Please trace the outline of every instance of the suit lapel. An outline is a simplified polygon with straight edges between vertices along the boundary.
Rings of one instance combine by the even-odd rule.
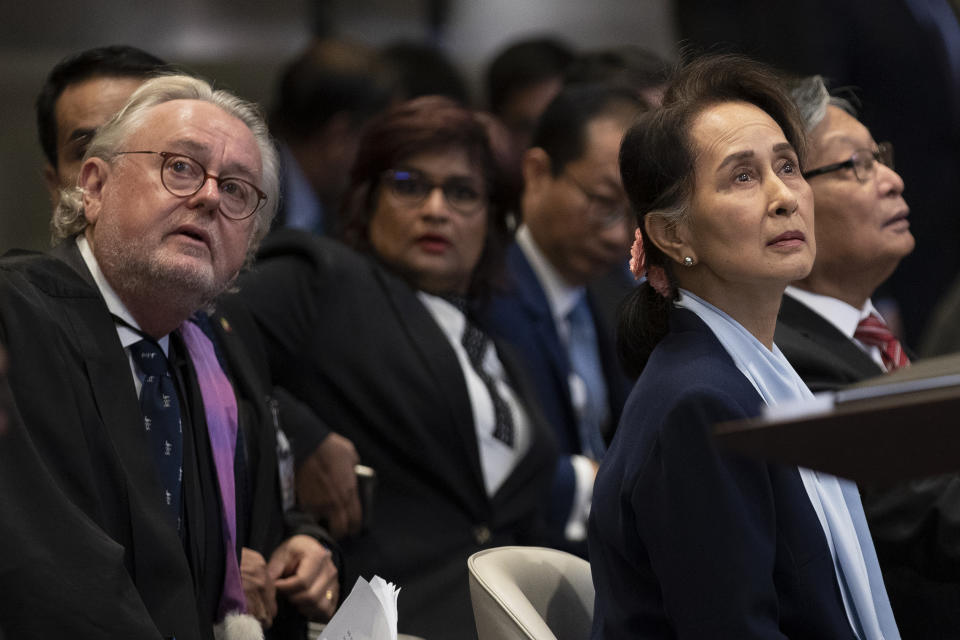
[[[119,340],[105,304],[95,288],[90,288],[89,295],[60,298],[66,311],[65,320],[73,334],[74,342],[86,367],[92,394],[108,437],[126,477],[126,487],[115,487],[124,503],[117,511],[128,511],[133,545],[128,550],[133,559],[133,576],[139,592],[155,620],[180,620],[191,617],[196,610],[190,571],[178,536],[160,499],[162,492],[153,461],[149,456],[147,440],[142,426],[143,422],[128,360]],[[75,256],[67,261],[88,282],[92,280],[75,247],[62,249]],[[180,574],[182,579],[157,580],[156,575]]]
[[[415,350],[419,354],[423,368],[429,373],[437,390],[436,398],[446,406],[450,416],[449,422],[457,431],[463,446],[464,460],[470,470],[476,488],[486,495],[480,461],[472,408],[460,364],[446,337],[410,286],[371,260],[375,277],[381,285],[396,312],[402,326]]]
[[[884,373],[879,365],[866,353],[828,321],[810,308],[788,295],[784,295],[779,316],[780,324],[793,332],[796,336],[791,336],[789,332],[781,331],[774,341],[784,340],[784,350],[803,352],[809,357],[816,356],[838,370],[847,372],[847,377],[852,381],[876,376]],[[807,343],[803,345],[791,345],[792,339],[797,336]]]
[[[537,343],[539,351],[545,355],[553,378],[561,394],[565,406],[569,408],[571,421],[574,418],[568,380],[569,365],[567,353],[560,341],[549,304],[545,293],[536,275],[519,246],[515,244],[510,249],[508,260],[516,292],[523,309],[530,318],[532,324],[535,328],[534,339]]]

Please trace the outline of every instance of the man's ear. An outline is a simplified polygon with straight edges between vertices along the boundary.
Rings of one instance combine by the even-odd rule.
[[[51,165],[51,164],[46,163],[43,170],[43,178],[48,191],[51,203],[55,208],[58,203],[60,196],[60,182],[57,170]]]
[[[533,227],[537,227],[537,219],[544,207],[543,202],[552,184],[551,161],[549,156],[543,148],[536,147],[528,149],[524,154],[522,160],[523,188],[521,203],[521,209],[524,223],[528,224],[533,219]]]
[[[101,158],[92,157],[85,161],[80,170],[78,181],[78,186],[83,190],[82,197],[85,218],[90,225],[95,224],[101,210],[105,186],[110,173],[110,165]]]
[[[525,189],[528,188],[534,191],[540,190],[544,188],[545,180],[552,179],[551,168],[551,160],[546,151],[538,147],[534,147],[527,150],[523,155],[522,168]]]
[[[682,264],[685,257],[691,257],[696,263],[697,259],[696,253],[692,248],[689,241],[689,230],[685,224],[670,224],[666,216],[655,214],[648,214],[644,219],[645,235],[669,258],[678,263]]]

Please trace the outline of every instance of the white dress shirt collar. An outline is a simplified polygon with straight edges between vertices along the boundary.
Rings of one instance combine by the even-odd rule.
[[[108,281],[100,268],[91,248],[84,235],[79,234],[76,241],[78,249],[102,296],[110,313],[120,318],[125,322],[139,330],[140,326],[126,307]],[[122,345],[125,349],[144,338],[132,329],[118,322],[116,326],[118,335]],[[158,342],[164,353],[168,355],[169,336],[163,336]]]

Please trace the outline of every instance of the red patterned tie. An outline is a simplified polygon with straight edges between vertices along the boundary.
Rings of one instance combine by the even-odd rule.
[[[900,343],[880,317],[870,315],[861,320],[853,337],[866,345],[879,347],[882,359],[887,371],[892,371],[902,367],[909,366],[910,362]]]

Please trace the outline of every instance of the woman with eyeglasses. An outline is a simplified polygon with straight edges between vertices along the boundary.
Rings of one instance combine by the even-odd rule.
[[[755,417],[764,406],[810,397],[810,392],[772,341],[784,287],[810,273],[815,254],[813,195],[801,174],[805,145],[803,127],[795,106],[771,70],[744,57],[719,56],[690,61],[673,78],[660,110],[642,115],[621,144],[620,171],[639,225],[632,263],[635,274],[647,276],[625,305],[619,334],[621,356],[640,374],[596,479],[589,529],[589,550],[596,591],[593,638],[865,639],[899,638],[855,485],[818,472],[742,458],[719,449],[711,436],[715,423]]]
[[[372,121],[363,134],[342,209],[345,244],[293,232],[279,232],[265,244],[254,272],[241,282],[241,293],[261,325],[278,383],[306,402],[332,429],[353,441],[362,462],[377,471],[376,489],[363,532],[341,541],[349,568],[367,579],[377,574],[399,586],[399,630],[429,638],[467,638],[475,635],[466,561],[473,552],[492,546],[539,543],[540,509],[551,481],[556,455],[547,427],[527,400],[531,395],[508,356],[474,326],[474,313],[495,280],[509,236],[506,216],[517,195],[516,170],[510,167],[506,138],[491,118],[440,97],[423,97],[394,107]],[[301,459],[316,446],[316,434],[293,434],[295,451]]]

